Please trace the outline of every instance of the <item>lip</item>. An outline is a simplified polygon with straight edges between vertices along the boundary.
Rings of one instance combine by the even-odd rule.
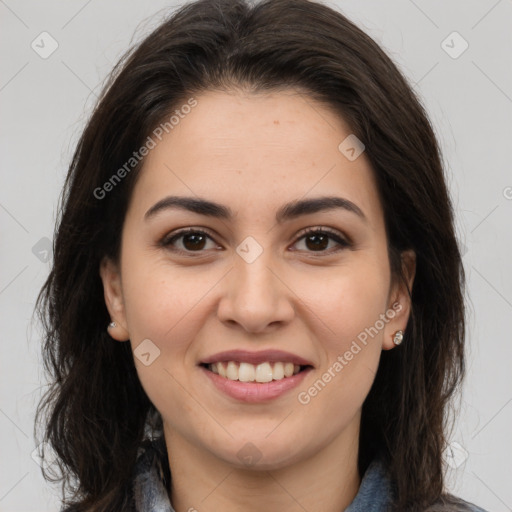
[[[265,383],[235,381],[221,376],[209,370],[205,366],[200,366],[201,371],[206,375],[219,391],[239,401],[250,403],[254,403],[263,402],[275,399],[296,387],[300,384],[309,372],[314,369],[310,366],[306,368],[293,376]]]
[[[212,363],[234,361],[251,363],[252,364],[258,364],[266,362],[292,362],[294,365],[315,367],[311,362],[297,355],[281,350],[268,350],[255,352],[244,350],[230,350],[217,353],[207,357],[205,359],[201,360],[199,364],[208,364]],[[290,379],[293,377],[288,377],[286,378]]]

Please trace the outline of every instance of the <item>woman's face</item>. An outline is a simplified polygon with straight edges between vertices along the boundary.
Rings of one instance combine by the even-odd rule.
[[[167,438],[199,449],[205,456],[243,467],[249,460],[272,469],[299,462],[339,442],[356,450],[361,408],[373,382],[382,350],[393,348],[392,334],[406,325],[410,307],[405,289],[392,286],[383,213],[368,159],[355,143],[349,128],[335,113],[308,97],[288,90],[261,95],[209,91],[195,97],[197,104],[172,127],[149,153],[134,190],[124,224],[119,268],[105,260],[101,268],[107,306],[118,326],[110,334],[120,341],[130,339],[138,375],[149,398],[162,415]],[[200,212],[159,202],[171,196],[215,203],[221,207],[203,206]],[[297,204],[326,197],[338,198],[338,207],[324,208]],[[309,366],[294,376],[282,376],[295,361]],[[207,368],[203,362],[222,362],[227,378],[218,365]],[[321,233],[304,236],[307,229],[318,229]],[[174,237],[186,227],[194,233]]]

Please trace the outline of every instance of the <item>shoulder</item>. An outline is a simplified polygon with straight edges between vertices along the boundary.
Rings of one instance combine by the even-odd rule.
[[[160,512],[174,512],[170,504],[167,492],[167,484],[165,466],[167,454],[164,436],[153,439],[148,438],[142,441],[139,447],[134,467],[132,468],[131,477],[119,490],[119,500],[115,507],[112,507],[108,510],[121,510],[125,512],[151,511],[156,510]],[[79,503],[71,504],[67,503],[59,512],[84,512],[83,505]]]
[[[424,512],[489,512],[476,505],[450,494],[443,494],[437,501],[427,508]]]
[[[391,511],[395,511],[394,502],[394,497],[395,489],[391,482],[388,466],[380,453],[374,459],[367,469],[362,480],[358,494],[346,512]],[[426,508],[420,507],[423,512],[489,512],[484,509],[474,504],[448,493],[443,493],[436,501]],[[414,510],[418,510],[417,506]]]

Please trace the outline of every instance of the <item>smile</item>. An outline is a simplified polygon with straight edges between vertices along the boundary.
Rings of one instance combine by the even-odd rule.
[[[266,402],[288,394],[292,389],[296,388],[313,369],[310,365],[304,366],[294,365],[293,363],[265,362],[254,365],[243,362],[230,361],[217,363],[200,364],[199,367],[210,383],[222,394],[240,402],[253,403]],[[266,379],[261,381],[255,379]],[[224,377],[221,372],[225,373]],[[252,379],[244,381],[244,379]]]
[[[305,368],[290,362],[263,362],[257,365],[245,362],[231,361],[223,362],[212,363],[205,365],[208,370],[222,377],[233,381],[265,383],[275,380],[280,380],[291,377],[295,375]]]

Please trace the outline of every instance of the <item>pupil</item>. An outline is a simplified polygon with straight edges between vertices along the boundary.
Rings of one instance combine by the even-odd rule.
[[[204,236],[200,234],[188,234],[184,236],[184,242],[183,240],[184,246],[188,249],[199,249],[203,248],[201,245],[201,238],[204,245]],[[186,243],[190,240],[192,240],[192,244]]]
[[[202,249],[204,244],[204,236],[200,234],[188,234],[184,236],[184,246],[189,250],[198,249]],[[322,234],[315,234],[309,235],[306,239],[308,248],[317,249],[325,249],[328,244],[328,237]],[[308,242],[313,242],[309,245]]]
[[[313,244],[313,248],[319,249],[324,249],[327,247],[328,243],[328,237],[322,234],[315,234],[308,236],[305,241],[311,240],[315,240],[317,241]],[[323,238],[322,242],[318,243],[319,238]],[[308,248],[312,248],[310,247],[308,246]]]

